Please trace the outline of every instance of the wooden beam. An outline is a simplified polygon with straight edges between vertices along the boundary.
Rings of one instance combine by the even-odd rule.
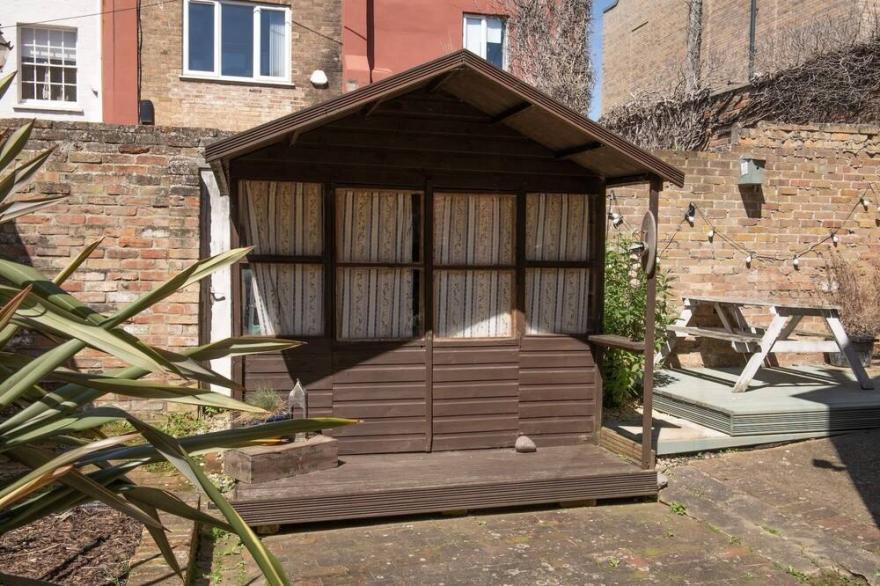
[[[431,168],[409,169],[360,166],[331,162],[322,164],[275,161],[251,162],[244,160],[233,160],[231,166],[236,177],[255,180],[321,182],[332,179],[341,185],[354,186],[411,189],[421,189],[427,176],[431,179],[436,190],[448,189],[516,191],[522,189],[535,192],[581,193],[585,191],[595,193],[602,189],[602,181],[594,178],[556,176],[539,174],[517,175],[507,173],[454,171]]]
[[[365,117],[370,117],[378,109],[380,105],[384,103],[385,99],[378,99],[367,105],[363,108],[362,115]]]
[[[554,152],[554,157],[558,159],[563,159],[594,150],[603,147],[602,143],[595,141],[591,142]]]
[[[462,69],[456,69],[449,72],[434,79],[425,86],[425,91],[428,93],[433,93],[439,90],[443,84],[444,84],[452,78],[460,73]]]
[[[656,177],[650,174],[638,174],[634,175],[626,176],[615,178],[610,178],[606,179],[606,185],[610,187],[616,187],[637,184],[649,183]]]
[[[499,124],[527,110],[532,107],[532,104],[528,102],[522,102],[492,117],[490,122],[493,124]]]
[[[653,469],[655,464],[652,450],[653,436],[653,383],[654,371],[655,319],[657,292],[657,281],[656,270],[647,277],[647,284],[645,323],[646,327],[644,345],[645,358],[644,363],[643,392],[642,447],[642,465],[644,469]],[[655,178],[650,182],[648,210],[657,218],[659,214],[659,195],[664,183],[660,178]]]
[[[617,335],[607,334],[593,335],[588,336],[589,342],[605,348],[612,348],[625,350],[634,353],[640,354],[644,353],[644,342]]]
[[[444,153],[405,148],[397,149],[372,149],[361,147],[338,147],[332,148],[322,145],[308,145],[301,143],[294,149],[279,144],[276,148],[271,147],[247,156],[241,161],[275,163],[281,166],[292,163],[313,164],[319,165],[331,163],[367,167],[425,169],[485,173],[494,172],[520,175],[565,176],[576,176],[588,178],[597,178],[594,173],[570,161],[521,157],[496,154]]]

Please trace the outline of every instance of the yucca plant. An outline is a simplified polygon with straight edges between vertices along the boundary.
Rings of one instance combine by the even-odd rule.
[[[211,359],[290,349],[300,344],[289,340],[247,337],[230,339],[178,353],[152,347],[121,328],[127,321],[178,291],[243,258],[249,250],[236,249],[196,263],[112,315],[104,315],[86,306],[64,290],[63,284],[101,243],[97,242],[85,248],[64,270],[51,278],[28,266],[0,258],[0,454],[24,465],[30,471],[0,486],[0,534],[89,501],[99,501],[144,523],[172,570],[181,572],[159,518],[159,510],[238,534],[270,584],[288,584],[282,567],[212,483],[193,457],[211,451],[277,442],[281,437],[348,424],[354,421],[332,418],[291,420],[176,439],[126,411],[112,406],[94,407],[95,401],[108,394],[262,414],[262,409],[198,387],[199,383],[235,388],[237,384],[203,365]],[[6,171],[21,153],[31,133],[31,122],[8,134],[0,150],[0,223],[54,203],[59,197],[12,200],[52,154],[51,148]],[[214,503],[224,518],[217,518],[189,506],[167,491],[135,484],[126,475],[140,466],[164,460],[170,463]],[[129,366],[118,370],[87,374],[68,366],[87,347],[121,360]],[[49,342],[49,349],[35,356],[9,349],[10,342],[21,328],[38,333]],[[135,431],[107,438],[99,430],[110,423],[128,422]],[[13,77],[0,78],[0,97],[6,91]],[[17,578],[0,574],[0,582],[11,583]],[[168,379],[185,380],[186,384],[167,383]]]

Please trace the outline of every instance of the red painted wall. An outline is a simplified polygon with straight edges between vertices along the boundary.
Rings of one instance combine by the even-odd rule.
[[[462,48],[463,13],[504,14],[504,0],[343,0],[343,81],[345,90],[353,89]]]
[[[126,124],[138,124],[137,65],[137,21],[136,0],[102,0],[102,93],[103,121],[107,123]]]

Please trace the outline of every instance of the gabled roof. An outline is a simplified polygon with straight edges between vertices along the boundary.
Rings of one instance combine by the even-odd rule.
[[[507,126],[571,161],[614,183],[645,181],[655,176],[679,186],[685,181],[683,172],[574,111],[512,75],[493,66],[469,51],[461,50],[316,105],[285,116],[210,144],[206,148],[207,161],[236,158],[282,140],[294,134],[300,134],[361,111],[370,106],[426,87],[439,88],[483,112],[494,121]]]

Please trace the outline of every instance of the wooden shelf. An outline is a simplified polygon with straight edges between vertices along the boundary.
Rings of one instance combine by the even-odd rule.
[[[592,335],[587,338],[590,342],[603,347],[614,348],[626,350],[631,352],[644,354],[644,341],[634,340],[623,336],[606,334],[600,335]]]

